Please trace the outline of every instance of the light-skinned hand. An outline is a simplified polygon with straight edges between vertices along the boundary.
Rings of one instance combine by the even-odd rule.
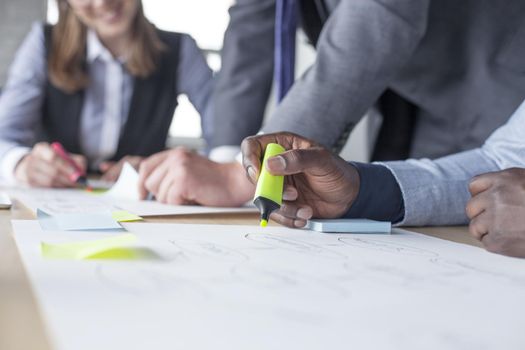
[[[183,148],[178,148],[158,153],[148,158],[141,163],[139,173],[139,190],[143,199],[147,197],[148,192],[152,193],[159,202],[177,205],[188,205],[195,204],[207,206],[224,206],[232,207],[241,206],[252,198],[255,188],[246,177],[242,165],[236,162],[228,163],[216,163],[196,153]]]
[[[99,169],[102,173],[101,180],[111,182],[116,182],[121,172],[123,165],[127,162],[134,168],[138,171],[140,164],[144,159],[144,157],[138,156],[128,156],[130,155],[124,157],[117,162],[111,161],[107,161],[103,162],[99,165]]]
[[[42,142],[37,144],[32,148],[31,152],[24,157],[17,165],[15,169],[15,178],[22,183],[34,187],[75,187],[76,183],[70,180],[70,177],[76,170],[67,162],[58,156],[52,148],[49,143]],[[87,159],[81,155],[70,154],[71,158],[75,161],[79,168],[85,171],[87,166]]]

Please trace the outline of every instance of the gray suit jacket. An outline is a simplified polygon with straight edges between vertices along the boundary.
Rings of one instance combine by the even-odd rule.
[[[394,175],[400,187],[404,199],[405,213],[403,221],[398,225],[411,225],[416,226],[465,224],[469,222],[465,212],[465,207],[470,195],[468,191],[468,185],[472,177],[481,174],[513,167],[525,168],[525,101],[505,125],[495,131],[481,148],[463,152],[438,159],[434,161],[427,159],[379,163],[388,167]]]
[[[318,57],[316,62],[297,82],[263,130],[267,132],[288,130],[304,135],[330,147],[348,125],[354,126],[387,87],[421,108],[410,154],[414,157],[437,157],[479,147],[492,131],[505,122],[521,101],[525,92],[525,2],[521,0],[384,0],[350,1],[326,0],[330,14],[317,45]],[[212,146],[238,145],[245,136],[255,134],[260,128],[264,109],[271,86],[273,67],[274,0],[239,0],[231,10],[231,22],[225,37],[223,68],[219,76],[214,97],[216,108]]]

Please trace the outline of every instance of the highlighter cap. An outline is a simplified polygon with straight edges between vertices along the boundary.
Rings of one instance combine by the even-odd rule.
[[[264,198],[269,200],[276,204],[278,209],[282,203],[282,198],[284,182],[284,176],[275,176],[270,174],[267,170],[265,165],[268,159],[274,156],[276,156],[284,152],[286,150],[281,146],[275,143],[271,143],[267,145],[261,168],[260,175],[257,184],[254,199],[254,203],[259,198]]]

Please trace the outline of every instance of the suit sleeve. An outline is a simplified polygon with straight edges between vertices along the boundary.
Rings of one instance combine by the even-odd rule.
[[[213,107],[210,102],[210,98],[213,86],[213,73],[211,69],[208,65],[202,52],[193,38],[186,34],[182,34],[179,65],[177,71],[177,85],[180,93],[186,94],[192,104],[199,113],[201,120],[202,135],[205,141],[209,144],[213,129]]]
[[[413,54],[426,31],[429,0],[356,0],[354,1],[341,1],[333,11],[322,31],[318,44],[316,61],[310,68],[295,84],[265,127],[263,132],[291,131],[315,140],[327,147],[332,147],[344,129],[357,123]]]
[[[275,0],[237,0],[230,10],[230,22],[225,35],[222,56],[222,67],[217,79],[213,96],[214,115],[213,132],[211,147],[228,146],[238,146],[246,136],[256,134],[261,126],[267,101],[271,90],[273,71],[273,58],[275,15]]]

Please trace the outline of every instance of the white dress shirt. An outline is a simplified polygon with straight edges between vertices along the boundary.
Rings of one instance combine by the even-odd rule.
[[[87,37],[87,61],[89,69],[90,83],[85,92],[85,98],[81,116],[81,145],[83,153],[96,168],[103,160],[111,158],[116,153],[121,132],[127,120],[133,88],[133,77],[125,70],[126,57],[114,58],[99,40],[95,32],[89,30]]]

